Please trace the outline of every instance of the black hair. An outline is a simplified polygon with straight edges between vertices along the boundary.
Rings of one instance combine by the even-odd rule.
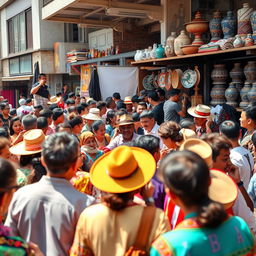
[[[165,97],[165,93],[166,94],[164,89],[158,88],[157,87],[156,92],[157,92],[159,96],[161,96]]]
[[[120,101],[116,103],[116,106],[117,110],[124,109],[126,109],[126,104],[124,102]]]
[[[53,112],[52,110],[48,109],[44,109],[40,111],[39,114],[40,117],[51,118],[52,118]]]
[[[178,89],[172,89],[172,90],[168,92],[168,96],[171,97],[177,95],[178,95],[182,92]]]
[[[139,103],[140,102],[139,97],[138,95],[134,95],[134,97],[133,95],[131,99],[132,103]]]
[[[62,115],[64,114],[63,110],[60,108],[56,108],[53,110],[53,114],[52,119],[55,121]]]
[[[39,158],[41,157],[41,153],[34,153],[36,154],[26,155],[22,155],[20,156],[20,160],[19,162],[21,167],[24,167],[28,165],[32,164],[32,160],[35,158]]]
[[[63,122],[65,123],[61,123],[56,126],[56,132],[59,132],[60,128],[66,128],[71,130],[72,128],[70,124],[68,123],[70,122]]]
[[[70,105],[75,104],[75,100],[70,98],[68,100],[67,99],[65,103],[68,105]]]
[[[107,97],[105,100],[107,108],[110,108],[112,101],[113,103],[113,98],[111,97]]]
[[[71,98],[75,96],[75,93],[74,92],[70,92],[68,95],[68,98]]]
[[[77,161],[78,155],[78,149],[79,143],[77,139],[73,136],[65,132],[61,132],[50,135],[43,144],[43,148],[42,155],[44,159],[45,163],[47,167],[46,168],[50,173],[57,174],[62,174],[66,173],[71,166],[73,164]]]
[[[182,119],[179,124],[181,128],[191,129],[190,128],[190,127],[195,125],[192,119],[188,118],[184,118],[186,119]]]
[[[57,98],[58,97],[61,97],[63,95],[61,94],[63,93],[60,92],[56,93]]]
[[[48,122],[46,117],[41,117],[37,118],[37,128],[40,129],[44,129],[48,127]]]
[[[90,100],[87,102],[88,106],[98,103],[94,100]]]
[[[113,94],[113,98],[117,99],[118,100],[122,99],[121,98],[120,93],[116,92],[114,93]]]
[[[88,107],[88,104],[86,102],[82,102],[79,104],[86,108]]]
[[[159,151],[160,147],[160,139],[158,137],[151,135],[143,135],[138,137],[137,137],[133,143],[134,148],[135,147],[138,147],[144,149],[150,153],[152,155],[157,152]]]
[[[59,108],[58,104],[54,103],[55,104],[51,104],[49,107],[49,110],[53,111],[54,109]]]
[[[236,122],[229,120],[225,120],[227,121],[222,122],[219,128],[221,133],[225,135],[228,139],[238,139],[240,135],[240,125]]]
[[[42,105],[38,105],[34,106],[34,109],[39,109],[40,111],[44,108],[43,107]]]
[[[146,102],[140,101],[142,102],[140,102],[137,104],[143,106],[147,108],[147,106]]]
[[[209,198],[208,193],[210,178],[210,171],[205,161],[200,156],[193,152],[185,150],[186,151],[176,151],[166,156],[161,162],[160,167],[160,171],[168,188],[181,199],[185,206],[189,207],[196,206],[198,210],[196,220],[201,227],[206,227],[213,228],[219,226],[222,222],[226,220],[227,216],[226,212],[221,204],[213,201]]]
[[[79,115],[87,108],[82,104],[78,104],[80,105],[77,105],[76,109]]]
[[[10,123],[10,127],[9,128],[10,134],[11,136],[14,135],[14,131],[12,127],[14,123],[14,122],[19,121],[21,121],[20,117],[15,117],[11,119]]]
[[[31,98],[27,98],[26,100],[26,104],[33,102],[32,101],[32,99]]]
[[[22,124],[24,128],[24,130],[29,130],[38,128],[37,127],[37,118],[35,116],[31,115],[27,115],[23,116],[22,120]]]
[[[0,130],[0,138],[5,138],[9,140],[10,138],[9,132],[7,128],[3,127],[1,127]]]
[[[72,129],[73,128],[75,127],[75,126],[83,123],[83,121],[82,117],[78,116],[75,116],[75,117],[68,121]]]
[[[101,110],[102,108],[106,107],[107,103],[106,105],[106,102],[102,101],[98,101],[100,102],[97,102],[96,107],[97,108]]]
[[[121,108],[123,109],[118,110],[115,115],[117,116],[121,116],[125,114],[128,114],[127,110],[125,108]]]
[[[245,110],[246,118],[248,119],[252,119],[253,122],[256,122],[256,106],[250,106],[252,107],[247,107]]]
[[[47,174],[45,167],[42,164],[40,158],[33,158],[31,162],[32,166],[33,166],[33,170],[34,170],[28,178],[28,183],[31,184],[38,182],[42,177],[43,176]]]
[[[1,110],[4,110],[6,106],[10,106],[9,105],[8,103],[1,103],[0,106]]]
[[[10,111],[10,115],[12,116],[17,115],[17,112],[15,108],[12,108]]]
[[[80,94],[76,94],[76,96],[75,94],[76,98],[81,98]]]
[[[114,118],[114,117],[116,113],[114,110],[110,110],[107,112],[106,119],[106,124],[111,124],[111,119]]]
[[[134,122],[139,122],[140,120],[140,114],[136,112],[132,114],[132,118]]]
[[[91,128],[93,132],[98,130],[101,125],[105,125],[103,121],[102,120],[98,120],[96,121],[92,124]]]
[[[158,102],[159,101],[159,97],[156,91],[149,91],[148,94],[148,98],[152,99],[153,101]]]
[[[140,119],[143,118],[155,119],[154,118],[154,113],[152,111],[144,110],[140,115]]]
[[[46,77],[46,74],[44,73],[40,73],[38,77],[38,79],[41,79],[41,77]]]
[[[77,111],[77,110],[76,106],[70,106],[72,107],[68,107],[67,110],[69,114]]]

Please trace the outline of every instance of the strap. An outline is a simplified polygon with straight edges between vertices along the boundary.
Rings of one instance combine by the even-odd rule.
[[[134,246],[136,249],[145,250],[146,250],[146,247],[149,237],[153,224],[155,215],[156,213],[156,207],[154,206],[148,206],[144,207],[140,222],[139,228],[137,234]]]

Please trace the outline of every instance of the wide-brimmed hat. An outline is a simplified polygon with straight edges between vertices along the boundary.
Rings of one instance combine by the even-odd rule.
[[[228,175],[221,171],[212,169],[210,172],[211,179],[211,183],[209,187],[209,193],[208,191],[209,198],[213,200],[214,201],[221,203],[223,205],[225,209],[228,209],[232,207],[238,195],[238,190],[237,186],[233,180]]]
[[[125,115],[121,115],[118,122],[117,122],[116,126],[120,126],[125,125],[134,124],[134,122],[132,116],[128,114],[123,114]]]
[[[201,104],[197,105],[196,107],[192,107],[187,110],[187,111],[191,116],[199,118],[209,118],[207,117],[211,116],[211,108],[209,106]]]
[[[132,104],[132,100],[131,96],[128,96],[124,98],[124,104]]]
[[[61,99],[61,97],[53,96],[49,99],[51,100],[47,102],[48,105],[55,104],[59,103]]]
[[[91,168],[90,172],[90,176],[92,184],[97,188],[103,191],[111,193],[124,193],[133,191],[138,189],[142,187],[148,183],[154,175],[156,168],[156,163],[153,157],[150,153],[143,149],[134,147],[123,146],[119,146],[112,151],[105,154],[95,161]]]
[[[88,114],[82,116],[82,118],[89,120],[97,121],[98,120],[102,120],[100,116],[99,117],[100,111],[98,108],[92,108],[90,109]]]
[[[184,141],[181,145],[179,150],[188,150],[193,152],[197,154],[202,158],[204,159],[210,169],[212,166],[212,149],[210,145],[204,141],[200,139],[195,138],[191,138]]]
[[[10,148],[10,152],[15,155],[29,155],[39,153],[42,151],[42,143],[44,142],[45,138],[45,136],[42,130],[40,129],[32,129],[24,134],[23,137],[23,141],[15,145]]]
[[[194,130],[186,128],[182,128],[180,131],[180,132],[183,136],[183,141],[193,138],[195,138],[197,136]]]

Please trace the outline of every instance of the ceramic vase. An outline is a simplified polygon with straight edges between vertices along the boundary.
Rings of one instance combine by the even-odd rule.
[[[256,61],[249,61],[247,65],[246,65],[244,69],[244,73],[246,78],[246,81],[250,83],[256,82]]]
[[[225,97],[227,101],[226,104],[231,105],[229,106],[237,107],[238,105],[237,99],[239,95],[239,93],[237,89],[236,88],[235,83],[231,82],[229,87],[226,89],[225,93]]]
[[[225,67],[225,64],[216,64],[211,74],[211,77],[213,81],[213,87],[210,94],[212,99],[211,104],[212,105],[224,104],[225,102],[225,95],[226,85],[226,81],[228,77],[228,73]]]
[[[214,11],[213,19],[210,21],[209,25],[211,36],[211,42],[216,42],[221,39],[222,35],[221,20],[221,13],[218,9],[215,13]]]
[[[151,58],[154,59],[156,58],[156,54],[157,44],[154,44],[153,47],[152,51],[150,53]]]
[[[142,60],[143,55],[141,50],[137,50],[134,58],[135,61],[139,61]]]
[[[179,33],[181,34],[174,40],[174,50],[176,55],[183,55],[183,52],[181,48],[182,46],[191,44],[191,40],[186,33],[185,30],[183,30]]]
[[[174,52],[174,48],[169,45],[166,45],[165,48],[165,53],[166,57],[170,57],[175,55]]]
[[[248,93],[251,89],[251,83],[247,82],[245,82],[244,86],[241,90],[240,93],[241,101],[239,105],[241,108],[245,108],[248,107],[249,102],[247,94],[248,94]]]
[[[247,95],[249,102],[255,102],[256,100],[256,83],[255,81],[252,85],[252,87],[250,91],[249,91]]]
[[[236,34],[235,39],[233,43],[234,48],[239,48],[244,46],[244,42],[240,36],[238,34],[237,36]]]
[[[253,32],[253,35],[252,36],[254,40],[255,45],[256,43],[256,11],[254,11],[251,15],[250,19]]]
[[[250,19],[251,15],[253,11],[252,7],[251,9],[248,3],[243,3],[243,7],[237,11],[238,24],[238,28],[237,33],[238,35],[245,36],[248,34],[252,33],[252,29]]]
[[[242,68],[241,67],[241,63],[234,63],[234,67],[233,68],[230,72],[231,73],[229,73],[232,80],[232,82],[235,86],[238,91],[240,92],[240,91],[243,87],[243,83],[244,73]]]
[[[161,44],[160,43],[156,50],[156,58],[164,58],[165,54],[165,50]]]
[[[253,46],[254,45],[254,41],[251,34],[248,34],[244,41],[245,41],[245,46]]]
[[[221,25],[224,36],[224,39],[226,39],[234,37],[236,33],[236,26],[237,22],[232,11],[228,11],[227,14],[227,16],[221,21]]]
[[[169,50],[168,49],[168,54],[172,54],[169,56],[173,56],[175,55],[174,48],[174,41],[177,36],[176,32],[171,32],[171,35],[167,38],[166,42],[166,46]]]

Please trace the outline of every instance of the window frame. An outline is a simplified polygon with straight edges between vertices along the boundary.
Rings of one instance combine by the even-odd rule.
[[[33,74],[33,69],[32,58],[32,54],[26,54],[24,55],[23,55],[15,57],[9,59],[9,75],[13,77],[18,76],[26,75],[30,75]],[[21,73],[21,58],[26,56],[29,56],[30,58],[31,68],[31,72],[27,72]],[[10,69],[11,64],[11,60],[13,60],[14,59],[18,59],[19,67],[19,73],[11,73],[11,67]]]

